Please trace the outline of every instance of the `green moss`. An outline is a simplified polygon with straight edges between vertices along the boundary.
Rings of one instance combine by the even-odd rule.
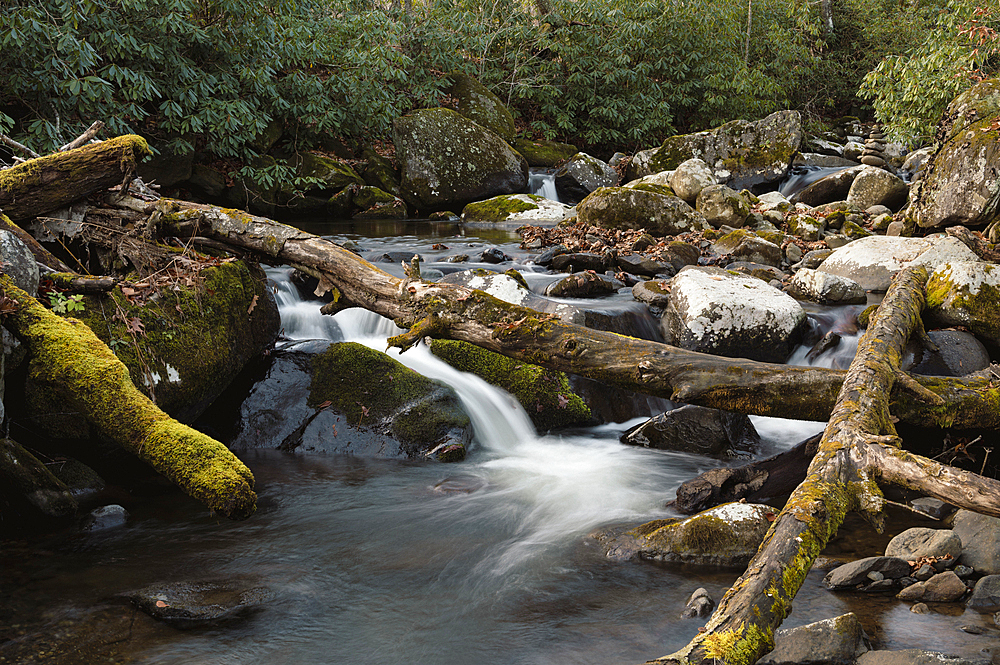
[[[250,358],[270,346],[277,334],[279,324],[276,307],[267,289],[266,278],[260,269],[238,260],[207,268],[188,284],[182,282],[143,303],[134,302],[124,296],[119,288],[106,295],[85,296],[85,311],[72,313],[112,349],[129,370],[132,381],[166,411],[183,420],[192,421],[219,395]]]
[[[873,235],[870,231],[852,221],[846,220],[843,224],[841,232],[848,236],[850,239],[857,239]]]
[[[523,200],[513,195],[503,195],[482,201],[467,204],[463,210],[462,216],[463,220],[499,223],[504,221],[513,214],[537,209],[538,205]],[[533,201],[540,201],[542,197],[528,194],[518,196],[528,196]]]
[[[578,151],[574,145],[544,140],[517,139],[514,144],[515,150],[525,157],[530,166],[553,167],[573,157]]]
[[[751,665],[761,656],[773,648],[772,632],[755,624],[741,624],[740,630],[712,632],[706,635],[702,642],[706,658],[711,658],[720,660],[727,665]]]
[[[592,416],[590,410],[579,396],[574,393],[565,374],[522,362],[516,361],[465,342],[444,340],[434,340],[430,346],[433,353],[458,369],[476,374],[491,384],[499,386],[514,395],[526,410],[537,428],[542,431],[589,422]]]
[[[31,351],[30,379],[57,394],[65,406],[82,412],[96,431],[143,459],[190,495],[226,516],[243,519],[254,512],[256,505],[252,473],[222,444],[172,419],[136,389],[125,366],[89,328],[78,320],[61,318],[51,313],[15,286],[6,275],[0,275],[0,288],[20,303],[20,312],[8,317],[6,322]]]
[[[630,189],[635,189],[643,191],[647,191],[668,196],[676,196],[671,187],[664,185],[646,182],[644,182],[630,187]]]

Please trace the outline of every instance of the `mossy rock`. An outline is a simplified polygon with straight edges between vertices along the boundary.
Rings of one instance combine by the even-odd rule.
[[[579,151],[574,145],[538,139],[525,139],[519,138],[514,142],[513,146],[516,151],[525,157],[529,166],[538,167],[554,167],[573,157]]]
[[[873,235],[872,233],[862,226],[850,220],[845,220],[840,231],[849,238],[853,239],[857,239]]]
[[[434,340],[431,345],[431,352],[457,369],[475,374],[490,383],[500,387],[515,396],[525,409],[538,430],[543,431],[564,427],[589,423],[592,417],[590,410],[580,397],[573,391],[565,374],[514,360],[465,342],[445,340]]]
[[[569,206],[534,194],[514,194],[499,196],[466,205],[461,216],[462,221],[468,223],[484,223],[501,224],[506,222],[524,224],[532,224],[540,222],[551,222],[565,220],[571,208]]]
[[[927,298],[924,319],[929,323],[943,327],[961,326],[966,328],[996,349],[1000,347],[1000,266],[993,264],[974,261],[954,261],[940,267],[930,275],[926,288]]]
[[[577,205],[578,219],[586,224],[612,229],[644,229],[654,236],[674,235],[689,231],[700,231],[710,228],[704,216],[679,198],[643,189],[620,187],[603,187],[597,189]]]
[[[631,184],[624,186],[628,188],[651,192],[667,196],[677,197],[675,193],[668,185],[640,181],[636,184]]]
[[[306,191],[337,192],[350,185],[354,184],[363,186],[367,183],[349,166],[331,158],[309,152],[295,154],[288,159],[288,165],[293,168],[297,177],[318,179],[321,183],[306,188]]]
[[[367,162],[362,174],[365,183],[394,195],[400,194],[399,174],[388,159],[383,157],[370,148],[365,148],[361,155]]]
[[[813,216],[805,214],[799,214],[788,217],[788,224],[790,233],[799,238],[808,242],[813,242],[819,240],[822,236],[824,229],[824,225],[823,221]]]
[[[653,173],[674,169],[683,162],[697,156],[709,165],[720,183],[737,190],[779,180],[786,175],[793,156],[797,153],[803,137],[800,114],[796,111],[778,111],[757,122],[735,120],[709,131],[667,138],[660,147],[646,157],[643,170]]]
[[[409,214],[408,208],[403,200],[376,187],[366,186],[357,188],[354,192],[352,203],[356,209],[361,209],[352,216],[358,219],[406,219]],[[330,205],[329,200],[326,205]]]
[[[709,566],[744,567],[756,553],[770,526],[769,515],[772,519],[776,510],[766,505],[733,502],[721,505],[682,520],[670,519],[655,520],[628,530],[611,530],[597,535],[607,549],[609,556],[616,558],[640,558],[667,562]]]
[[[265,127],[256,137],[249,142],[249,146],[261,154],[268,152],[280,139],[284,131],[284,125],[282,121],[278,120],[271,120]]]
[[[450,94],[458,100],[458,112],[478,124],[494,132],[509,144],[513,142],[516,132],[514,120],[509,110],[499,97],[472,76],[462,73],[454,73],[449,76],[453,82]]]
[[[443,209],[499,195],[524,192],[528,183],[528,166],[526,161],[495,133],[449,109],[436,108],[417,110],[394,121],[394,142],[402,168],[401,183],[402,195],[405,200],[419,209],[430,211]]]
[[[88,295],[83,298],[84,309],[65,316],[80,319],[109,347],[127,367],[134,384],[168,414],[183,422],[192,422],[216,399],[250,360],[272,346],[280,327],[277,308],[263,272],[257,265],[238,260],[204,269],[192,287],[180,284],[143,304],[135,304],[123,295],[120,287],[106,295]],[[53,436],[72,439],[89,437],[90,428],[80,415],[66,410],[65,405],[29,378],[25,393],[35,413],[34,423]]]
[[[384,456],[399,456],[419,457],[439,449],[452,459],[456,457],[454,446],[467,444],[471,434],[470,420],[453,390],[441,382],[424,377],[385,354],[356,343],[340,343],[331,345],[312,359],[312,376],[307,405],[314,409],[332,409],[342,414],[347,424],[357,428],[365,427],[398,440],[398,450],[384,449]]]

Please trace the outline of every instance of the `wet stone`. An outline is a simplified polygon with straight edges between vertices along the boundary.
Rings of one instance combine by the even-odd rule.
[[[775,635],[775,649],[758,661],[762,665],[852,665],[860,655],[868,651],[868,641],[860,622],[855,614],[849,613],[844,615],[820,621],[788,630],[778,631]]]
[[[497,264],[513,260],[501,250],[495,247],[484,249],[479,260],[486,263]]]
[[[870,572],[881,572],[885,578],[896,579],[906,576],[910,571],[909,563],[905,560],[893,557],[869,557],[845,564],[831,571],[824,579],[824,583],[827,588],[833,590],[852,589],[865,582]]]
[[[255,608],[271,600],[275,596],[268,588],[253,585],[247,580],[227,580],[223,581],[185,582],[156,584],[122,595],[148,615],[178,628],[194,628],[216,625],[244,618]]]
[[[962,540],[950,530],[915,527],[908,529],[894,537],[888,544],[885,552],[886,556],[891,556],[909,560],[913,560],[923,557],[936,557],[949,556],[956,561],[962,552]]]
[[[715,607],[715,603],[705,588],[698,588],[691,596],[684,610],[681,614],[681,618],[706,618],[711,614]]]
[[[936,572],[932,566],[928,564],[924,564],[915,572],[913,576],[916,580],[921,581],[925,581],[929,579],[934,576]]]
[[[93,510],[88,516],[84,522],[82,530],[92,532],[100,531],[122,527],[126,524],[129,514],[122,506],[113,504]]]
[[[924,603],[915,603],[910,609],[911,612],[915,614],[927,614],[931,611],[929,607]]]
[[[869,651],[858,658],[857,665],[990,665],[990,658],[968,658],[948,655],[943,653],[919,649],[908,649],[897,651]]]
[[[1000,575],[989,575],[980,579],[976,584],[971,596],[965,605],[970,609],[983,614],[992,614],[1000,611]]]
[[[571,271],[584,271],[588,270],[603,271],[606,266],[605,256],[601,255],[589,253],[568,253],[559,255],[554,257],[551,263],[551,269],[558,272]]]
[[[900,600],[920,600],[926,602],[953,602],[959,600],[966,592],[965,584],[951,570],[935,575],[926,581],[919,582],[902,590],[897,596]]]
[[[911,501],[910,504],[913,509],[937,519],[942,519],[953,512],[956,508],[939,499],[931,497],[920,497]]]

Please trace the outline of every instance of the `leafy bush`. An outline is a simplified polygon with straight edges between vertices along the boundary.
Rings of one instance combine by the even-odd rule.
[[[1000,12],[994,7],[977,7],[977,0],[948,0],[947,5],[936,17],[933,27],[912,47],[900,53],[887,56],[865,77],[858,94],[872,101],[877,118],[884,123],[890,137],[900,140],[918,142],[929,139],[945,108],[951,100],[974,83],[1000,71],[1000,41],[996,38],[1000,26]]]

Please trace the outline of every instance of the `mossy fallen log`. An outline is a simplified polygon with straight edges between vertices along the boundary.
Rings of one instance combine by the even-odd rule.
[[[773,632],[790,612],[792,601],[815,560],[842,523],[848,511],[860,511],[877,525],[881,524],[884,499],[878,482],[889,482],[921,490],[949,502],[987,515],[1000,516],[1000,483],[902,451],[890,411],[888,396],[900,376],[899,363],[906,341],[918,325],[924,299],[925,268],[907,268],[898,275],[862,339],[805,479],[792,493],[745,572],[727,592],[704,629],[683,649],[647,664],[722,663],[729,665],[750,665],[773,648]]]
[[[77,509],[77,502],[68,487],[51,473],[47,467],[33,455],[12,439],[0,438],[0,500],[0,513],[4,512],[4,504],[12,504],[15,511],[19,508],[18,503],[27,503],[33,510],[50,517],[68,517],[74,515]]]
[[[138,160],[151,153],[145,140],[137,135],[125,135],[110,140],[30,160],[12,168],[0,171],[0,210],[15,222],[52,212],[97,192],[132,179]]]
[[[144,460],[190,495],[217,512],[234,519],[242,519],[253,513],[256,506],[253,475],[247,467],[221,443],[172,419],[136,389],[124,364],[81,322],[56,316],[16,286],[6,274],[0,274],[0,288],[8,300],[2,318],[3,325],[24,343],[32,359],[31,379],[60,395],[68,405],[82,413],[99,433]]]
[[[591,378],[632,391],[688,403],[742,413],[820,421],[829,418],[846,372],[818,367],[797,367],[708,355],[563,322],[553,316],[499,300],[485,292],[458,285],[427,283],[415,278],[398,279],[330,241],[246,212],[161,198],[148,224],[166,234],[211,237],[238,249],[253,251],[267,260],[288,263],[320,279],[320,290],[334,292],[337,300],[323,309],[329,313],[356,305],[385,316],[409,331],[388,341],[391,345],[406,349],[425,336],[465,341],[520,361]],[[1000,428],[1000,388],[989,374],[961,378],[908,376],[894,386],[891,398],[894,415],[904,422],[921,427]]]

